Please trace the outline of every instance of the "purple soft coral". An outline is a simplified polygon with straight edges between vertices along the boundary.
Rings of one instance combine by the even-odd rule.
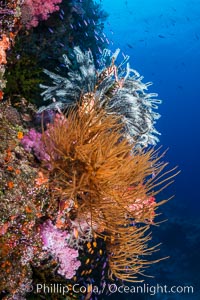
[[[55,146],[51,141],[51,133],[54,127],[54,126],[58,126],[63,123],[67,125],[67,120],[63,114],[53,114],[50,110],[50,114],[45,115],[47,121],[48,121],[50,116],[55,121],[52,123],[47,123],[46,125],[47,129],[45,130],[43,136],[39,131],[38,133],[35,129],[31,129],[24,137],[21,141],[21,143],[24,148],[27,152],[32,152],[40,161],[47,162],[47,167],[49,168],[51,167],[50,162],[50,156],[51,156],[58,159],[58,154],[56,154],[54,150]],[[47,146],[45,141],[48,141]],[[38,118],[41,117],[38,114]],[[48,151],[46,150],[47,148],[48,146]]]
[[[67,241],[66,241],[69,236],[67,232],[60,230],[55,227],[49,219],[48,221],[47,221],[41,225],[41,231],[40,231],[43,243],[44,244],[43,249],[48,251],[59,261],[60,265],[58,271],[58,273],[68,279],[70,279],[75,275],[76,271],[80,266],[81,264],[79,260],[77,259],[78,255],[78,250],[73,249],[68,246]]]
[[[34,129],[31,129],[28,134],[24,136],[24,137],[21,141],[21,143],[24,148],[27,152],[31,152],[32,151],[37,158],[41,161],[49,161],[49,155],[46,153],[45,148],[44,142],[42,140],[42,134],[38,132]]]

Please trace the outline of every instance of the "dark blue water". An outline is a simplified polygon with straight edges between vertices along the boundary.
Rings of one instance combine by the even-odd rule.
[[[144,76],[144,82],[153,81],[154,85],[149,90],[158,93],[163,102],[158,109],[162,116],[157,124],[157,128],[162,134],[160,138],[160,144],[165,149],[169,147],[165,160],[169,161],[171,166],[178,165],[181,172],[177,177],[174,184],[161,194],[162,199],[175,194],[174,199],[160,209],[164,216],[168,221],[155,230],[156,240],[162,241],[161,256],[171,255],[169,259],[152,267],[149,273],[155,275],[154,279],[145,279],[145,283],[177,285],[183,286],[189,284],[194,285],[194,292],[188,295],[180,293],[172,294],[158,294],[154,296],[145,295],[115,294],[109,299],[160,299],[164,300],[189,299],[200,299],[200,269],[200,220],[199,216],[200,208],[200,196],[199,192],[200,180],[200,47],[200,0],[195,0],[133,0],[102,0],[103,8],[110,14],[106,26],[105,31],[111,41],[110,48],[114,50],[119,47],[123,53],[130,55],[130,65]]]

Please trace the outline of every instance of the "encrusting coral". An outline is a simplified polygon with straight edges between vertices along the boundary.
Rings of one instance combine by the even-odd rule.
[[[20,28],[20,8],[23,0],[10,0],[4,1],[0,0],[0,101],[2,100],[4,95],[3,90],[4,89],[6,85],[6,81],[4,78],[5,68],[6,70],[5,66],[7,62],[6,53],[14,43],[15,36],[16,36]]]
[[[168,200],[156,202],[156,194],[171,183],[175,175],[173,171],[164,171],[167,164],[162,162],[163,154],[159,156],[158,151],[143,146],[156,143],[154,123],[158,115],[153,112],[158,100],[152,99],[152,95],[144,92],[148,85],[143,84],[137,72],[128,66],[124,71],[123,66],[127,59],[119,66],[114,65],[119,51],[117,51],[111,56],[105,52],[102,58],[103,69],[98,73],[94,66],[91,51],[84,53],[77,47],[74,51],[79,70],[73,72],[70,60],[65,56],[66,64],[69,68],[68,79],[46,71],[55,82],[55,87],[45,87],[45,99],[56,98],[50,106],[40,108],[36,119],[41,121],[41,127],[33,123],[34,108],[28,104],[25,112],[22,106],[18,112],[8,104],[1,107],[0,121],[2,128],[0,134],[5,144],[8,135],[10,137],[9,146],[4,145],[0,161],[2,184],[0,196],[2,210],[0,214],[0,265],[2,269],[0,291],[8,293],[12,299],[26,295],[26,287],[35,284],[35,274],[41,273],[42,280],[46,283],[46,272],[55,281],[73,284],[75,282],[84,283],[93,279],[95,268],[106,266],[104,280],[118,279],[133,282],[138,280],[138,275],[143,273],[147,266],[160,260],[150,260],[148,256],[158,249],[158,245],[150,246],[151,235],[149,231],[150,226],[155,223],[156,209]],[[16,164],[21,166],[15,175]],[[24,120],[31,120],[29,125]],[[134,76],[129,76],[132,71]]]
[[[35,273],[41,273],[42,281],[46,282],[46,273],[55,280],[72,284],[76,282],[82,283],[92,282],[94,269],[99,266],[103,268],[102,276],[103,280],[118,279],[133,282],[138,280],[138,275],[143,273],[147,266],[160,260],[149,260],[148,256],[158,249],[158,245],[150,247],[151,234],[148,229],[155,223],[156,209],[168,200],[156,202],[155,196],[173,181],[174,169],[165,172],[166,163],[161,162],[164,154],[160,155],[153,148],[144,148],[149,145],[156,145],[158,133],[154,126],[160,115],[153,111],[161,101],[156,99],[157,94],[145,92],[151,83],[142,83],[143,77],[127,63],[129,56],[125,56],[121,64],[117,65],[118,49],[113,54],[108,50],[103,50],[97,71],[91,51],[82,52],[79,47],[75,47],[72,53],[64,56],[67,78],[45,70],[45,72],[53,80],[54,86],[42,85],[44,100],[54,102],[44,107],[40,107],[36,118],[41,119],[41,127],[33,123],[33,112],[35,108],[21,106],[18,113],[15,108],[3,103],[0,107],[0,136],[3,142],[0,148],[0,176],[2,180],[0,195],[1,208],[0,217],[0,266],[3,271],[0,276],[0,296],[6,293],[5,299],[23,299],[28,288],[35,283]],[[1,42],[6,44],[1,55],[2,64],[6,63],[6,50],[9,46],[9,39],[5,36]],[[53,9],[59,9],[54,4],[60,3],[60,0],[52,0]],[[43,16],[37,15],[43,18],[47,18],[45,11]],[[23,125],[27,119],[30,124]],[[23,3],[32,4],[31,0]],[[26,105],[26,99],[22,100]]]

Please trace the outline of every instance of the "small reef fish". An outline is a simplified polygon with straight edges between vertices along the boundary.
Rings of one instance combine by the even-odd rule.
[[[195,35],[196,40],[199,40],[200,39],[198,34],[196,32]]]
[[[127,46],[132,49],[133,47],[133,46],[127,43]]]
[[[98,46],[99,53],[102,54],[103,52],[101,48],[99,47]]]
[[[88,24],[86,20],[83,20],[84,23],[87,27],[88,25]]]
[[[48,29],[50,33],[54,33],[54,32],[52,28],[48,27]]]

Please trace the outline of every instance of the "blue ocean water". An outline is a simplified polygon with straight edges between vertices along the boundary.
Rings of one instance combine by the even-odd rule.
[[[158,111],[162,116],[158,121],[156,128],[161,132],[160,143],[164,149],[169,148],[165,160],[169,161],[171,167],[177,165],[181,172],[170,187],[161,193],[161,198],[166,198],[174,194],[175,198],[160,208],[164,218],[169,220],[157,229],[153,230],[157,240],[162,243],[160,255],[171,257],[153,267],[148,272],[154,275],[154,279],[144,279],[147,284],[163,284],[183,286],[192,285],[195,291],[189,295],[185,293],[148,295],[115,294],[109,299],[158,299],[167,300],[186,299],[195,300],[200,299],[200,275],[199,271],[200,251],[200,220],[199,216],[200,206],[199,184],[200,156],[199,152],[200,146],[200,85],[199,81],[200,75],[200,0],[117,0],[113,1],[107,0],[101,0],[102,6],[110,14],[105,25],[105,31],[110,41],[110,48],[114,50],[119,47],[123,53],[130,55],[130,65],[144,76],[144,82],[152,81],[154,83],[150,90],[159,94],[158,98],[164,100]]]

